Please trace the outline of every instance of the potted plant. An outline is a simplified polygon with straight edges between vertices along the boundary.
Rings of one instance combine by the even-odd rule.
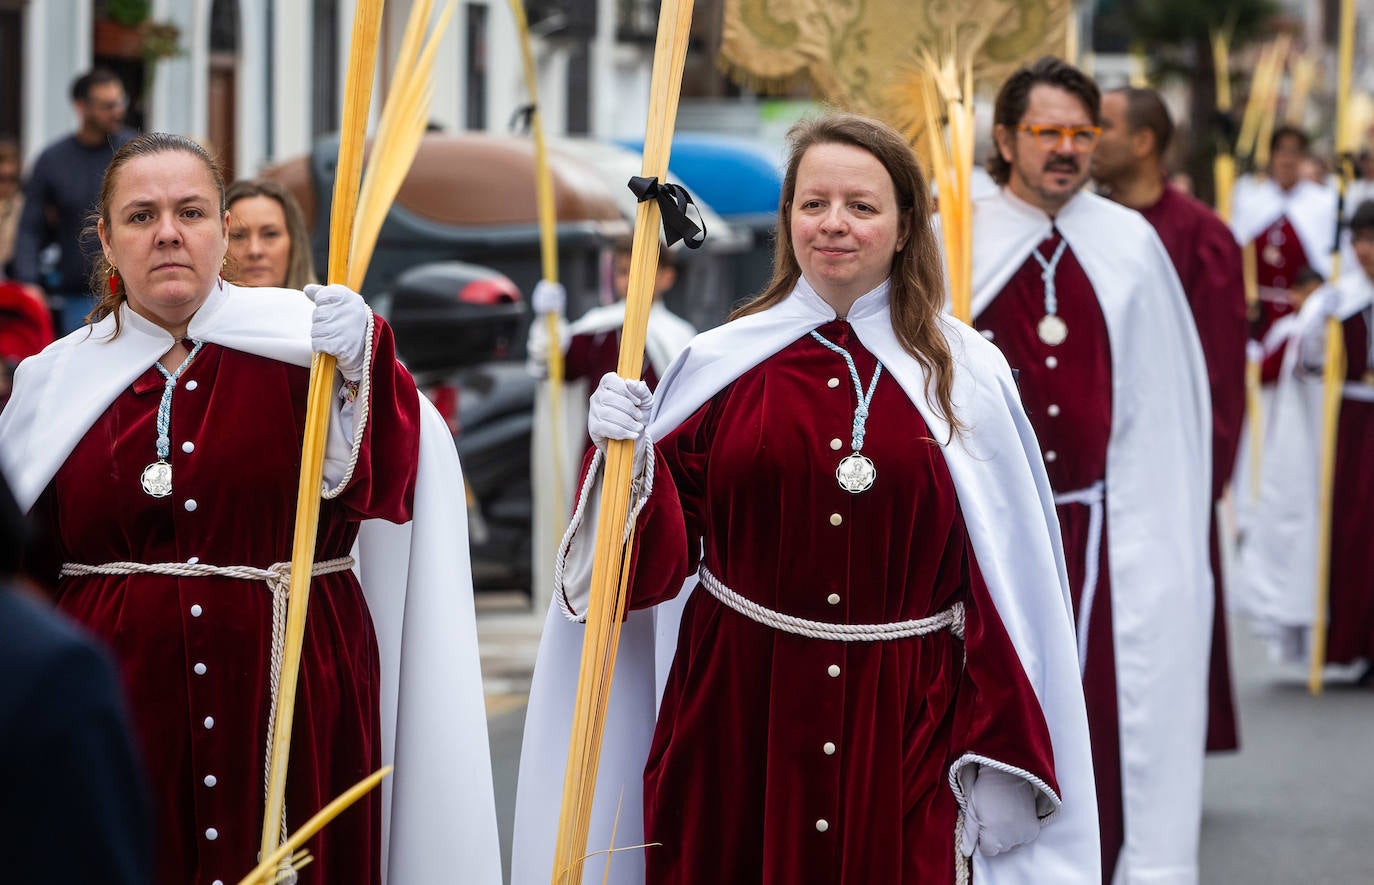
[[[151,0],[106,0],[94,21],[93,48],[96,55],[114,58],[143,59],[150,63],[180,54],[181,50],[179,43],[180,31],[175,24],[150,20],[152,8]]]

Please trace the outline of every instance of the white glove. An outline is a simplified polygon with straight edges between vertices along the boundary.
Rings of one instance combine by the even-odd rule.
[[[597,449],[604,454],[609,439],[635,440],[636,465],[640,463],[648,417],[654,397],[644,381],[624,379],[612,371],[604,375],[589,401],[588,422],[589,435]]]
[[[1313,309],[1320,316],[1329,318],[1338,316],[1341,299],[1340,292],[1333,286],[1324,286],[1309,297],[1317,302]]]
[[[337,360],[338,370],[347,381],[360,381],[367,369],[365,358],[370,310],[361,296],[344,286],[308,284],[303,292],[315,305],[312,316],[311,339],[313,352],[333,355]]]
[[[1311,375],[1321,375],[1326,361],[1326,348],[1328,332],[1328,318],[1339,318],[1340,292],[1333,286],[1325,286],[1312,294],[1309,299],[1315,302],[1310,310],[1316,315],[1305,323],[1303,333],[1299,343],[1299,361],[1301,368]]]
[[[550,346],[547,320],[544,314],[536,314],[530,324],[527,339],[527,367],[531,374],[540,379],[547,377]],[[569,343],[568,324],[559,315],[557,322],[560,352],[565,352]]]
[[[980,766],[977,777],[969,793],[961,849],[964,856],[971,856],[975,847],[985,856],[993,856],[1034,840],[1041,828],[1037,812],[1037,792],[1035,787],[1020,777],[986,766]]]
[[[565,287],[558,283],[541,279],[535,286],[531,295],[531,304],[535,314],[544,314],[552,312],[560,315],[564,314],[566,303],[566,292]]]

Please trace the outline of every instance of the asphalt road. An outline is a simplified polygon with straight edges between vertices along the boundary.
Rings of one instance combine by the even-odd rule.
[[[1206,885],[1364,885],[1374,882],[1374,768],[1370,763],[1374,742],[1374,691],[1332,680],[1321,697],[1309,696],[1301,673],[1270,664],[1264,646],[1233,626],[1232,649],[1241,719],[1241,750],[1238,754],[1210,757],[1207,763],[1201,853],[1201,884]]]
[[[1269,663],[1263,646],[1234,626],[1232,650],[1241,720],[1241,752],[1208,758],[1201,854],[1201,885],[1374,885],[1374,698],[1374,691],[1334,682],[1319,699],[1309,696],[1299,673],[1282,670]],[[525,707],[517,706],[493,716],[489,722],[503,858],[509,871],[510,833]]]

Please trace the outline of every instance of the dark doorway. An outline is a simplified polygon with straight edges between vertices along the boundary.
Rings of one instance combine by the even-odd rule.
[[[237,0],[215,0],[211,9],[207,102],[207,136],[224,169],[226,179],[232,181],[237,175],[236,143],[238,53],[239,43],[239,5]]]

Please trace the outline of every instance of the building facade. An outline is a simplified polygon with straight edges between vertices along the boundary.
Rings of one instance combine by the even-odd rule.
[[[170,23],[179,31],[179,54],[150,63],[136,55],[112,56],[103,27],[108,15],[106,0],[0,0],[0,137],[17,137],[26,159],[75,125],[67,91],[74,77],[98,62],[117,69],[134,99],[130,120],[141,128],[188,134],[215,148],[237,177],[252,175],[270,162],[305,153],[316,136],[338,129],[355,0],[151,0],[150,21]],[[576,0],[557,2],[528,1],[545,125],[551,134],[584,134],[606,139],[642,133],[647,108],[657,4],[649,0]],[[503,131],[527,100],[516,24],[507,0],[460,0],[436,60],[432,121],[448,130]],[[372,110],[378,112],[412,4],[411,0],[387,2]]]

